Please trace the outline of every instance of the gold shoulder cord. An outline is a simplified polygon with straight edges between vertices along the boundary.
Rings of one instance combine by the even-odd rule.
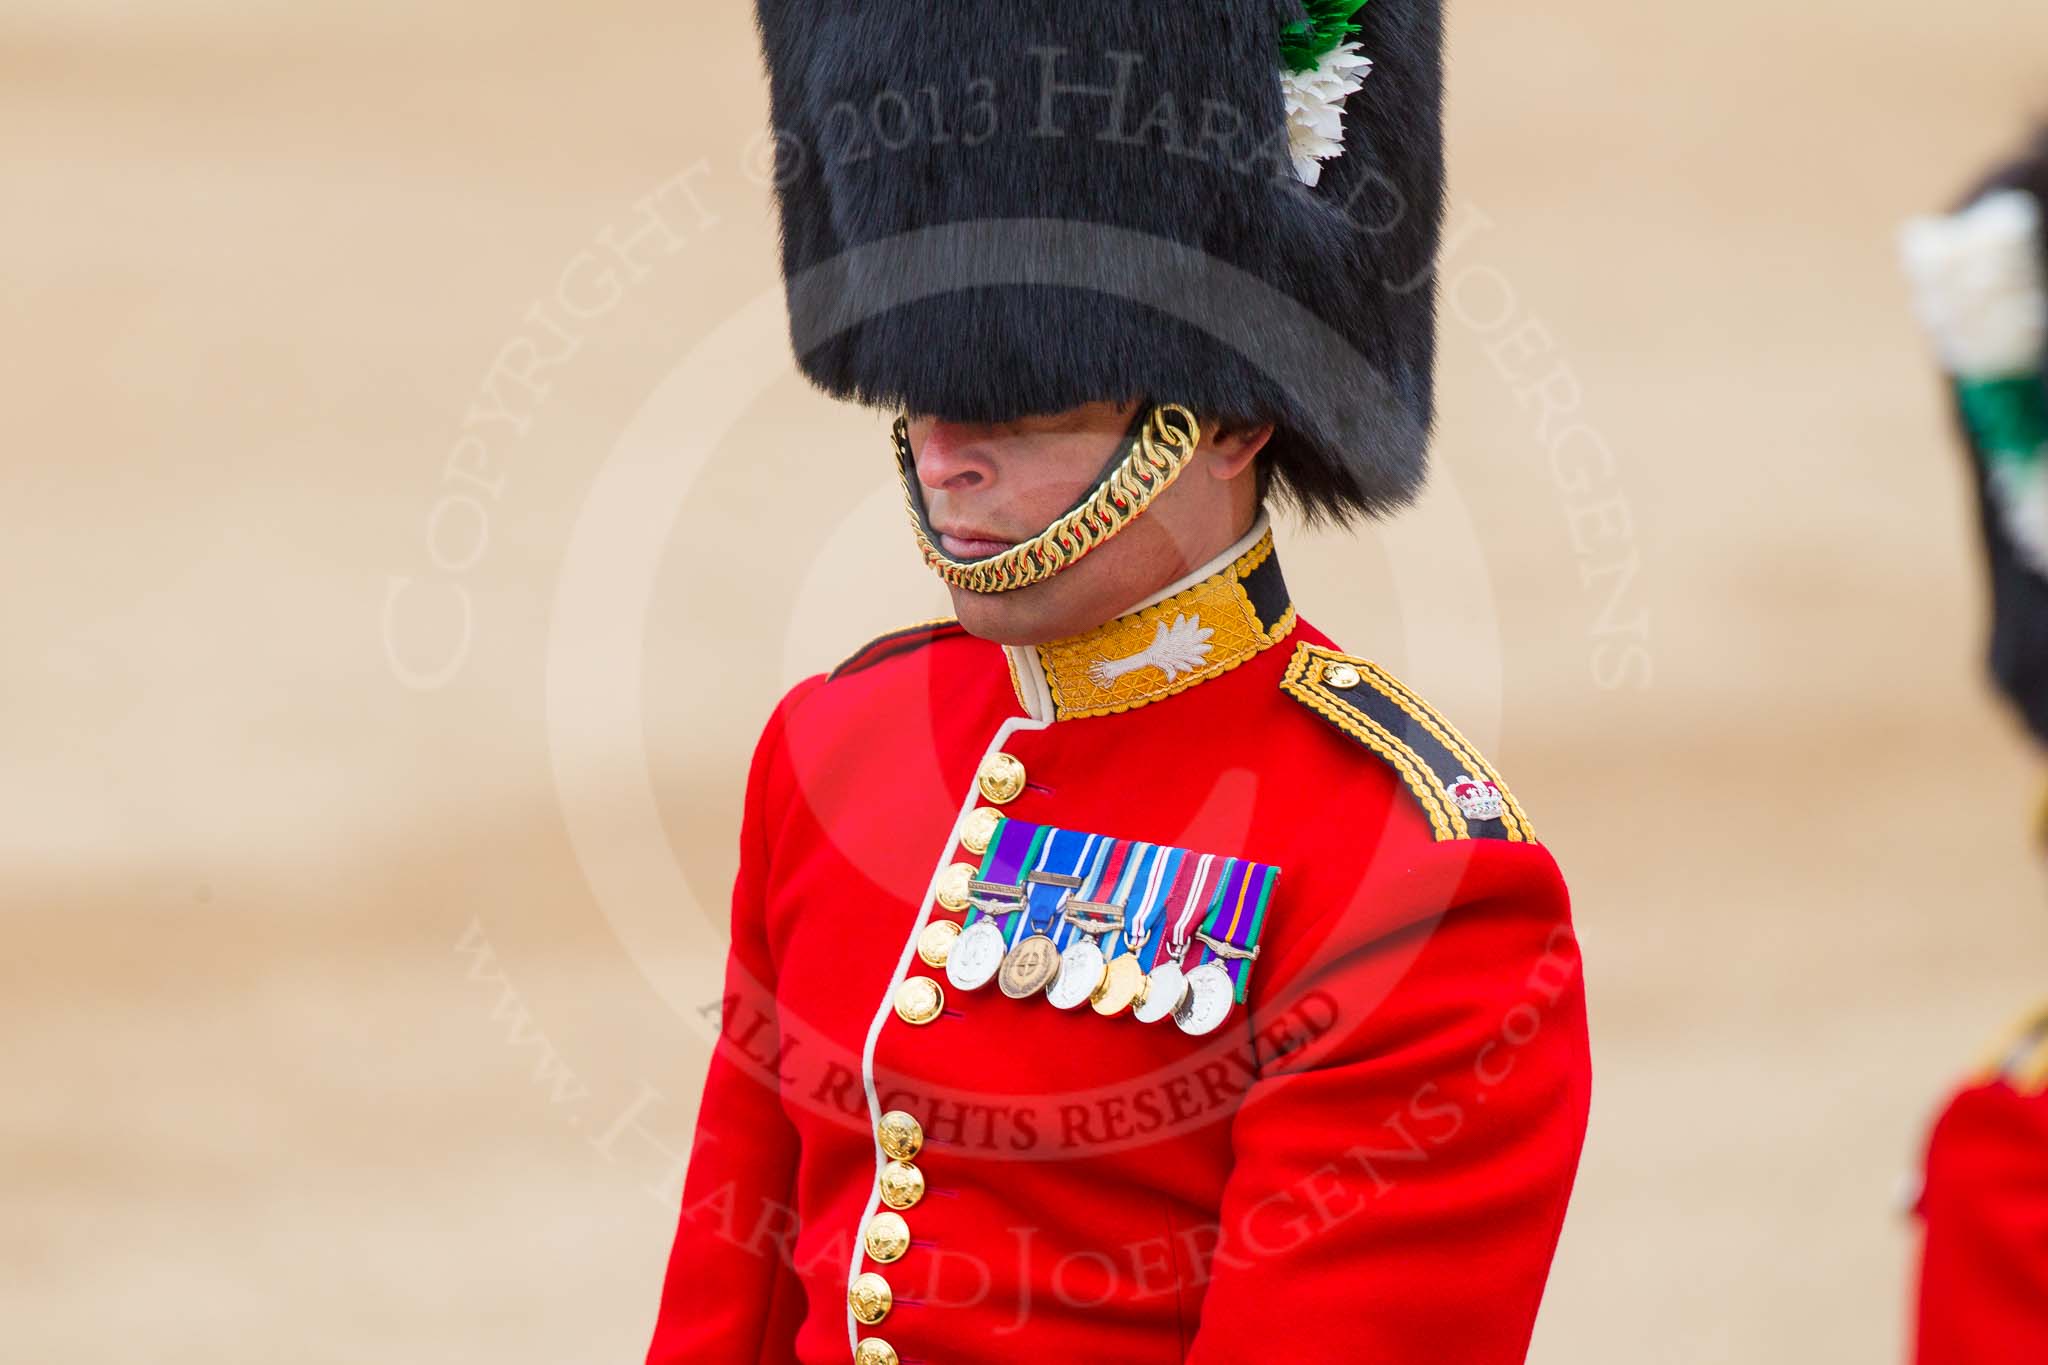
[[[984,559],[963,562],[947,554],[933,542],[917,490],[905,416],[897,417],[892,432],[907,506],[924,560],[947,584],[983,594],[1005,592],[1046,581],[1130,524],[1184,470],[1200,440],[1200,425],[1191,410],[1177,404],[1156,404],[1122,461],[1098,485],[1093,493],[1034,537]]]

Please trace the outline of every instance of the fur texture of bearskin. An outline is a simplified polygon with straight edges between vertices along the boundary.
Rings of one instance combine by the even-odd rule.
[[[1311,190],[1294,176],[1288,160],[1277,35],[1300,12],[1298,0],[1010,0],[999,5],[918,0],[757,0],[776,140],[775,172],[793,345],[806,376],[836,396],[964,421],[1003,421],[1098,401],[1174,401],[1221,420],[1278,424],[1268,455],[1279,485],[1312,519],[1380,512],[1410,499],[1421,483],[1432,412],[1436,258],[1442,214],[1441,23],[1438,0],[1368,0],[1359,40],[1375,70],[1345,105],[1346,148]]]

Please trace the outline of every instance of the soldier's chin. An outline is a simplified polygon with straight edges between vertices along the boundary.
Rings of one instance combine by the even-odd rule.
[[[1024,646],[1048,643],[1085,633],[1118,615],[1122,607],[1108,599],[1114,579],[1088,572],[1089,564],[1084,561],[1043,582],[1003,593],[985,594],[949,585],[954,614],[968,633],[999,644]]]
[[[1048,581],[1000,593],[978,593],[962,587],[948,585],[956,618],[969,634],[1000,644],[1025,645],[1048,643],[1074,631],[1060,629],[1061,608],[1058,576]]]

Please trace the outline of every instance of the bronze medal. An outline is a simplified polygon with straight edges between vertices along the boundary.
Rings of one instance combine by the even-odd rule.
[[[1050,937],[1042,933],[1032,933],[1020,940],[1004,957],[998,975],[998,984],[1004,995],[1014,999],[1024,999],[1042,992],[1056,977],[1059,967],[1059,953]]]

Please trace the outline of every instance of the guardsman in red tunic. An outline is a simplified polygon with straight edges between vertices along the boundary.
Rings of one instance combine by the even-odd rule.
[[[1995,174],[1954,214],[1909,224],[1902,244],[1918,307],[1949,379],[1969,451],[1989,569],[1992,610],[1991,673],[2039,740],[2048,741],[2048,370],[2048,287],[2048,235],[2043,232],[2043,205],[2048,203],[2048,134],[2030,154]],[[1928,1137],[1917,1211],[1925,1224],[1915,1341],[1918,1365],[1990,1365],[2048,1360],[2048,1006],[2042,1006],[2001,1042],[1947,1102]]]
[[[777,181],[794,348],[807,375],[831,393],[898,408],[893,450],[921,557],[948,584],[958,618],[897,630],[788,692],[767,722],[748,775],[721,1037],[709,1073],[649,1361],[977,1365],[1024,1360],[1166,1363],[1523,1360],[1580,1157],[1591,1085],[1580,958],[1560,872],[1502,777],[1458,730],[1385,668],[1341,649],[1298,614],[1265,511],[1270,500],[1333,521],[1394,510],[1419,486],[1432,399],[1433,285],[1441,202],[1439,14],[1434,0],[1153,4],[1068,0],[1006,5],[758,1],[779,142]]]

